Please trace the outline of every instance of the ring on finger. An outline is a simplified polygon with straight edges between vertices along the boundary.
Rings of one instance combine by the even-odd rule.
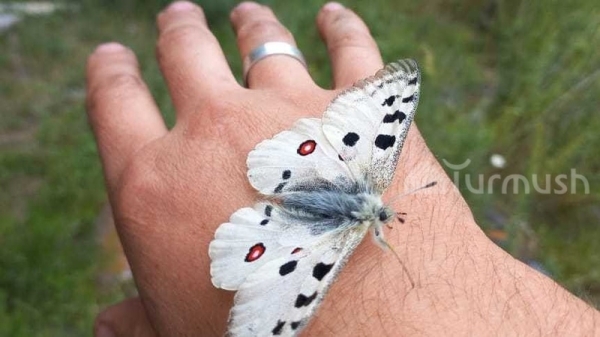
[[[243,76],[244,82],[247,86],[248,73],[253,66],[261,60],[267,57],[275,55],[284,55],[289,56],[299,61],[305,68],[307,67],[306,62],[301,51],[291,44],[284,42],[267,42],[253,49],[243,60]]]

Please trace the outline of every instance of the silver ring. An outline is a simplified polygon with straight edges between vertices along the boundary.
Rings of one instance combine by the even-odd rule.
[[[307,67],[306,62],[300,50],[293,45],[283,42],[267,42],[252,50],[243,60],[243,73],[244,83],[247,84],[247,78],[249,71],[256,63],[265,58],[274,55],[283,55],[290,56],[299,61],[305,68]]]

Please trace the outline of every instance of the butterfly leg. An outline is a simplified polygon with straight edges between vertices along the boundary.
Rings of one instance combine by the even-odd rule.
[[[374,224],[371,228],[372,234],[375,241],[378,245],[385,249],[390,249],[401,265],[403,269],[406,274],[411,285],[411,287],[414,287],[415,283],[403,262],[400,257],[390,244],[384,239],[382,228],[382,225]]]
[[[383,226],[380,224],[373,224],[371,228],[372,235],[374,240],[378,245],[384,249],[388,249],[389,248],[389,244],[385,241],[383,230]]]
[[[406,214],[408,213],[400,212],[396,212],[396,220],[402,224],[406,223],[405,222],[404,216],[408,215]],[[393,229],[393,224],[391,223],[386,223],[386,225],[389,229]]]
[[[404,212],[397,212],[396,215],[397,220],[402,224],[406,223],[405,222],[405,220],[404,217],[408,214]]]

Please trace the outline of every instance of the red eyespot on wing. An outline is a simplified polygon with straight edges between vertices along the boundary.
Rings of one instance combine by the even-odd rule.
[[[264,245],[261,243],[257,243],[250,248],[248,253],[245,258],[245,262],[252,262],[260,258],[264,253],[266,249]]]
[[[305,156],[310,154],[313,153],[316,148],[317,144],[314,140],[307,140],[300,144],[300,145],[297,150],[297,153],[302,156]]]
[[[294,249],[291,253],[291,254],[295,254],[303,250],[302,248],[298,247]]]

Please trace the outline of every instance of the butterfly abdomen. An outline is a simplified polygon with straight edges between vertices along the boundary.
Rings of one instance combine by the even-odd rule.
[[[383,205],[380,196],[372,193],[366,188],[356,183],[343,189],[317,189],[297,190],[293,192],[284,193],[278,197],[280,208],[287,217],[294,222],[311,224],[311,234],[319,235],[325,232],[358,224],[367,221],[375,221],[383,209]]]

